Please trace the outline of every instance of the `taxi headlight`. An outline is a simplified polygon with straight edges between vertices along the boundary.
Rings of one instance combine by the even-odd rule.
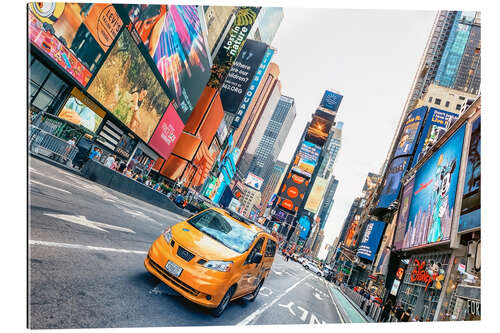
[[[172,239],[172,232],[170,227],[166,228],[163,233],[164,239],[168,242],[166,243],[170,243]]]
[[[203,267],[214,270],[223,272],[227,272],[231,269],[233,262],[231,261],[207,261],[207,262],[203,264]]]

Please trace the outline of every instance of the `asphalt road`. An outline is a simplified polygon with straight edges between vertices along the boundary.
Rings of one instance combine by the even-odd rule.
[[[28,319],[30,328],[93,328],[234,325],[342,323],[338,302],[329,289],[329,283],[305,270],[300,264],[290,261],[286,263],[280,255],[276,256],[271,272],[255,302],[240,300],[232,302],[220,318],[213,317],[207,310],[186,300],[147,272],[142,264],[150,245],[166,227],[184,219],[180,216],[94,183],[71,173],[30,157],[29,177],[29,249],[28,268],[29,280]]]

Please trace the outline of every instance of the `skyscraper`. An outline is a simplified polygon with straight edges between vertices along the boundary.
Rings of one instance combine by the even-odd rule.
[[[265,187],[270,176],[273,171],[273,167],[282,148],[286,137],[294,121],[296,114],[294,99],[286,96],[282,95],[272,115],[271,119],[268,123],[263,135],[253,155],[248,171],[264,179],[263,186]]]
[[[271,197],[273,193],[277,193],[277,186],[278,186],[282,176],[287,168],[287,164],[279,160],[275,162],[267,182],[265,186],[263,187],[261,203],[261,212],[264,212]]]
[[[339,182],[333,175],[329,183],[328,187],[326,191],[319,211],[317,215],[320,219],[320,230],[323,230],[327,221],[333,205],[333,198],[335,194]]]

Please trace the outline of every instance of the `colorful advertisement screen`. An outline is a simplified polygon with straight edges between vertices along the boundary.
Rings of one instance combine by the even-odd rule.
[[[407,183],[403,190],[403,195],[401,201],[397,225],[393,242],[394,248],[397,250],[401,250],[403,245],[404,237],[406,232],[407,222],[411,200],[412,199],[414,184],[415,179],[413,179],[408,183]]]
[[[324,145],[328,137],[331,128],[333,124],[333,121],[317,115],[313,115],[313,118],[307,130],[306,134],[305,139],[321,147]]]
[[[154,149],[166,160],[167,160],[170,155],[182,132],[184,125],[182,121],[174,108],[173,104],[171,102],[159,123],[148,144]]]
[[[321,152],[321,148],[314,144],[304,140],[298,153],[295,157],[294,163],[292,169],[293,171],[302,175],[308,178],[310,178],[316,166]]]
[[[88,92],[144,141],[148,142],[170,101],[132,38],[128,30],[124,29],[89,87]]]
[[[403,249],[416,247],[449,240],[454,209],[456,192],[465,130],[465,124],[455,132],[452,137],[429,158],[416,173],[412,199],[410,205],[406,230],[402,247]]]
[[[398,157],[393,160],[390,165],[388,169],[384,183],[382,184],[383,188],[380,194],[379,200],[378,207],[382,207],[387,208],[392,202],[398,198],[399,193],[401,185],[401,180],[406,170],[408,165],[409,157]]]
[[[83,93],[76,88],[74,88],[66,103],[58,115],[61,118],[84,127],[90,131],[96,133],[105,115],[105,111],[100,108],[83,94]]]
[[[298,222],[300,230],[299,238],[305,240],[307,237],[309,233],[311,225],[310,219],[306,216],[301,216]]]
[[[381,177],[379,175],[372,173],[368,173],[368,175],[365,181],[365,183],[362,190],[364,192],[369,192],[374,191],[377,185],[379,184],[380,180]]]
[[[316,213],[318,212],[320,205],[325,193],[329,183],[327,179],[320,177],[316,177],[314,183],[307,200],[305,204],[304,209],[308,210],[309,212]]]
[[[462,232],[480,227],[481,220],[480,199],[480,187],[481,173],[480,169],[481,155],[481,134],[480,127],[481,119],[479,116],[472,124],[472,129],[467,161],[467,165],[465,177],[465,182],[463,192],[463,197],[461,209],[461,214],[459,222],[458,231]]]
[[[229,72],[221,88],[220,95],[224,111],[230,113],[237,113],[239,107],[245,96],[255,74],[265,54],[268,46],[264,43],[248,39],[245,43],[242,49],[234,63],[231,67]]]
[[[278,195],[282,199],[278,202],[280,206],[285,209],[292,212],[298,211],[298,209],[304,198],[304,195],[309,184],[309,180],[306,178],[290,172],[287,177],[282,186]]]
[[[457,114],[433,108],[430,108],[423,129],[422,133],[419,140],[417,148],[415,152],[415,156],[413,160],[412,169],[417,163],[442,136],[446,131],[455,121],[458,117]]]
[[[255,22],[260,11],[260,7],[240,7],[237,12],[233,23],[214,59],[210,74],[210,78],[207,85],[213,88],[220,88],[225,80],[230,69],[236,59],[242,48],[252,27]]]
[[[81,84],[85,87],[99,63],[116,37],[123,24],[112,4],[106,3],[102,4],[50,2],[33,2],[28,4],[29,12],[29,35],[31,42],[42,50],[60,65]]]
[[[263,178],[259,177],[252,173],[249,173],[245,181],[245,184],[255,189],[256,190],[260,191],[264,180]]]
[[[405,155],[413,154],[414,149],[419,132],[426,114],[427,108],[428,107],[424,106],[419,108],[412,111],[408,116],[399,142],[396,148],[394,155],[395,157]]]
[[[124,5],[131,21],[157,67],[169,90],[169,96],[173,97],[177,105],[177,111],[183,122],[186,123],[210,76],[210,66],[207,45],[202,29],[202,24],[200,20],[198,6],[182,5]]]
[[[338,111],[341,102],[343,97],[342,95],[326,90],[321,101],[320,106],[328,109],[334,111]]]
[[[373,261],[378,249],[385,227],[385,223],[381,221],[370,221],[366,229],[357,252],[357,256],[368,260]]]

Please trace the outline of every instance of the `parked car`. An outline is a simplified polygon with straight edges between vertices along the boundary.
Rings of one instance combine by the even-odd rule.
[[[304,266],[307,269],[319,276],[323,276],[323,274],[322,272],[314,263],[310,262],[306,262]]]
[[[262,228],[245,220],[235,218],[236,215],[219,208],[210,208],[168,228],[156,239],[150,248],[144,262],[145,268],[170,287],[192,302],[212,309],[212,314],[217,317],[221,315],[231,300],[242,298],[252,301],[256,298],[265,280],[270,272],[277,246],[277,242],[275,238]]]

